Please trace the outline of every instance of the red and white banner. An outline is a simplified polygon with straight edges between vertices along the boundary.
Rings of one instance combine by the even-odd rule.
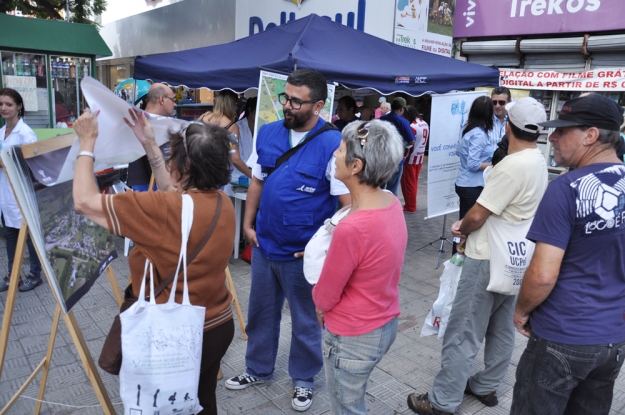
[[[578,91],[625,91],[625,68],[611,68],[607,69],[597,69],[581,72],[567,72],[567,73],[543,70],[511,69],[500,69],[500,85],[511,88],[526,89]]]

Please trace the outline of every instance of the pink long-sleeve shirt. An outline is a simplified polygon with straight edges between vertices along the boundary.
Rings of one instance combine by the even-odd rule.
[[[313,290],[313,299],[318,309],[324,311],[324,317],[327,329],[332,333],[345,336],[361,335],[375,330],[400,314],[398,288],[407,242],[407,229],[400,202],[396,198],[394,203],[387,208],[357,211],[349,215],[339,223],[335,229],[320,278]]]

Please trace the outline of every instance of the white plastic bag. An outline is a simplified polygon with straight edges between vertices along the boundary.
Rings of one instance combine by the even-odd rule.
[[[533,218],[517,222],[509,222],[491,214],[486,222],[489,241],[490,259],[490,279],[487,291],[509,295],[518,295],[525,272],[533,256],[535,244],[525,238],[532,224]]]
[[[439,295],[426,318],[420,336],[423,337],[437,335],[439,339],[443,339],[446,329],[461,273],[465,255],[455,254],[452,258],[444,263],[445,268],[440,278],[440,286]]]
[[[305,248],[303,267],[304,276],[311,285],[315,285],[318,281],[324,264],[331,241],[334,230],[338,224],[349,212],[351,205],[343,208],[336,212],[333,217],[325,220],[323,225],[318,230],[309,241]]]
[[[164,304],[155,304],[153,269],[152,264],[147,259],[138,301],[120,315],[122,330],[122,350],[123,356],[120,374],[120,396],[124,405],[124,415],[189,415],[196,414],[202,410],[197,396],[199,381],[205,312],[205,307],[191,305],[189,299],[186,262],[186,247],[193,217],[193,202],[190,196],[183,194],[182,235],[182,243],[179,261],[168,302]],[[175,303],[175,289],[181,264],[183,268],[184,279],[183,304]],[[146,303],[145,296],[146,274],[150,268],[150,300]]]

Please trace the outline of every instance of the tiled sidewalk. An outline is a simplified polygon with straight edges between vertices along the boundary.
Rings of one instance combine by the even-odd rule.
[[[391,349],[372,374],[367,390],[368,412],[375,415],[412,414],[406,405],[406,396],[414,391],[427,392],[440,365],[441,340],[431,337],[423,338],[419,336],[424,319],[437,295],[442,268],[435,270],[438,242],[419,251],[417,249],[438,238],[442,229],[443,218],[424,220],[426,209],[426,166],[420,179],[419,209],[415,215],[405,215],[410,235],[400,286],[401,313],[397,338]],[[18,294],[8,350],[0,385],[0,409],[45,356],[55,304],[50,288],[46,284],[31,292]],[[62,321],[55,345],[51,369],[44,400],[71,406],[43,404],[42,414],[69,415],[101,414],[97,399],[85,374],[67,330]],[[274,381],[240,391],[226,390],[220,381],[217,391],[220,414],[291,414],[298,413],[291,409],[292,382],[288,375],[287,360],[290,338],[290,318],[288,304],[283,311],[281,338]],[[93,356],[97,362],[104,338],[117,311],[107,278],[103,275],[74,309],[76,316]],[[525,338],[517,334],[514,353],[507,376],[499,389],[499,406],[487,408],[471,397],[466,397],[456,414],[509,414],[516,366],[526,343]],[[234,340],[222,364],[224,379],[244,371],[246,342],[242,340],[238,324],[234,324],[237,329]],[[230,268],[244,314],[246,314],[250,285],[250,266],[239,260],[231,260]],[[312,414],[330,413],[323,369],[316,378],[316,385],[313,406],[305,413]],[[35,403],[26,397],[36,397],[39,385],[37,380],[12,409],[11,414],[23,415],[33,412]],[[109,394],[119,413],[123,414],[120,402],[118,377],[100,372]],[[621,375],[617,381],[612,409],[612,414],[625,414],[625,383]],[[120,284],[123,288],[128,280],[128,262],[123,256],[112,264]],[[0,238],[0,275],[6,275],[6,264],[4,240]],[[473,367],[475,372],[484,365],[481,351]],[[4,311],[6,292],[0,295],[0,310]],[[123,252],[123,240],[117,238],[118,252]],[[450,257],[449,247],[445,246],[444,261]]]

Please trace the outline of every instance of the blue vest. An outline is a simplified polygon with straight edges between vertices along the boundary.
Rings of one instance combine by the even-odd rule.
[[[336,210],[337,198],[330,194],[330,182],[326,177],[326,170],[335,150],[340,146],[341,132],[334,130],[329,130],[315,137],[270,175],[265,178],[256,220],[256,232],[262,254],[269,259],[282,261],[294,260],[294,253],[303,251],[309,240],[322,225],[324,220],[332,216]],[[277,121],[261,127],[258,133],[256,148],[259,162],[264,176],[270,168],[275,167],[278,158],[290,149],[289,132],[283,125],[283,121]],[[320,117],[318,122],[309,134],[313,133],[325,125],[325,121]]]

